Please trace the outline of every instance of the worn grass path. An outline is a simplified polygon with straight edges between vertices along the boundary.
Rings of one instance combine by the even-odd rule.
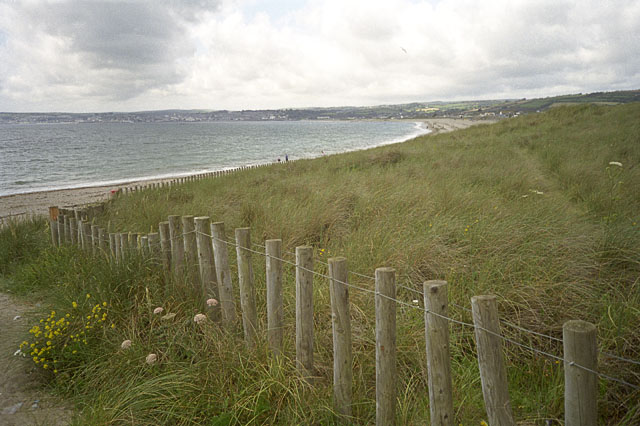
[[[70,423],[72,413],[61,401],[50,395],[46,394],[42,387],[42,382],[34,371],[33,363],[29,363],[21,356],[14,355],[29,327],[28,318],[35,308],[22,302],[7,294],[0,293],[0,322],[1,326],[0,349],[0,425],[9,426],[35,425],[50,426],[66,425]]]

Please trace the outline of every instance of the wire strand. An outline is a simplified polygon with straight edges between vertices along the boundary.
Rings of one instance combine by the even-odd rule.
[[[353,285],[333,278],[325,274],[320,273],[297,264],[271,255],[254,250],[250,248],[241,246],[236,243],[215,237],[205,233],[194,231],[211,238],[250,252],[266,257],[281,261],[285,263],[319,276],[358,290],[373,294],[410,308],[417,309],[443,319],[449,322],[480,330],[517,346],[540,354],[592,373],[608,380],[614,381],[639,391],[640,387],[626,381],[594,370],[576,363],[572,361],[568,361],[562,357],[547,352],[516,341],[493,331],[470,323],[454,319],[429,310],[420,306],[413,305],[408,303],[369,289]]]

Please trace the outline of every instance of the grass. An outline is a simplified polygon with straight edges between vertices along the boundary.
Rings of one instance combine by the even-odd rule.
[[[376,267],[393,266],[397,272],[398,298],[411,304],[425,279],[445,279],[449,282],[450,316],[470,322],[469,300],[472,295],[496,293],[502,320],[561,339],[563,321],[582,318],[597,325],[600,350],[628,358],[640,360],[640,293],[638,289],[640,273],[640,168],[640,104],[619,106],[570,106],[446,134],[426,136],[398,145],[251,170],[162,189],[140,191],[110,202],[98,222],[112,231],[151,232],[170,215],[207,215],[225,223],[230,240],[236,227],[250,226],[253,243],[280,237],[288,253],[298,245],[311,244],[316,248],[316,271],[327,273],[321,261],[332,256],[346,256],[351,270],[371,277]],[[38,294],[60,312],[86,293],[109,304],[109,319],[115,324],[92,342],[59,374],[47,376],[56,390],[74,399],[80,408],[79,424],[329,424],[335,420],[331,401],[332,349],[328,284],[318,277],[314,286],[315,357],[319,380],[311,387],[296,375],[293,360],[278,363],[269,357],[263,341],[255,351],[246,351],[239,334],[220,331],[211,324],[196,326],[192,319],[201,303],[187,286],[170,284],[152,261],[136,257],[119,266],[86,256],[74,248],[35,250],[16,263],[8,250],[0,258],[13,291]],[[538,424],[563,417],[563,367],[533,352],[504,343],[513,411],[520,424]],[[420,310],[399,306],[398,311],[398,424],[427,423],[428,411],[423,317]],[[354,359],[354,424],[370,424],[375,418],[375,349],[373,300],[370,293],[350,291]],[[451,323],[452,365],[457,422],[476,425],[485,418],[472,329]],[[600,380],[599,423],[632,425],[640,420],[639,392],[605,379]],[[293,270],[285,266],[285,356],[295,357],[295,284]],[[639,367],[601,354],[599,371],[639,384]],[[558,355],[562,353],[561,344],[503,325],[503,333],[513,339]],[[261,331],[266,328],[264,258],[253,254]],[[41,222],[38,231],[26,230],[14,241],[47,240]],[[353,274],[351,284],[372,289],[373,281]],[[158,305],[177,316],[166,321],[151,312]],[[148,353],[157,353],[160,362],[149,366],[143,361]],[[118,349],[125,338],[135,342],[129,351]],[[235,263],[235,250],[229,250],[231,265]]]

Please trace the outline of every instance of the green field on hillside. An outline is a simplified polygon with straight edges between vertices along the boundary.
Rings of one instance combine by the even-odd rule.
[[[323,260],[335,256],[347,257],[351,285],[373,290],[374,269],[384,266],[396,268],[399,300],[420,307],[422,282],[439,278],[449,282],[450,317],[471,323],[470,297],[483,294],[497,294],[504,335],[520,343],[562,357],[562,342],[517,329],[513,325],[560,339],[564,321],[581,318],[597,325],[600,372],[640,386],[640,367],[610,355],[640,361],[640,103],[616,106],[586,105],[564,107],[449,133],[423,136],[407,142],[363,151],[258,168],[160,189],[145,189],[110,201],[97,221],[111,232],[155,232],[168,215],[206,216],[225,222],[228,240],[233,241],[233,228],[250,227],[252,242],[263,245],[265,239],[282,238],[287,260],[298,245],[314,246],[317,272],[327,273]],[[315,361],[319,378],[312,387],[297,376],[295,366],[295,274],[291,266],[284,269],[285,360],[274,361],[263,344],[253,351],[244,348],[241,332],[225,333],[212,324],[195,328],[192,318],[202,304],[187,285],[169,282],[152,260],[136,257],[118,266],[87,257],[77,249],[44,247],[45,229],[29,241],[17,225],[0,231],[0,270],[13,292],[38,295],[58,316],[81,311],[90,318],[83,339],[76,341],[77,330],[60,332],[67,346],[55,348],[57,372],[42,370],[55,391],[71,398],[81,410],[79,424],[131,423],[140,424],[329,424],[333,423],[331,314],[327,279],[314,278]],[[563,365],[538,353],[505,341],[504,346],[512,405],[518,424],[535,425],[563,417]],[[426,424],[429,417],[423,311],[404,305],[398,307],[398,424]],[[375,323],[373,294],[355,289],[350,289],[354,364],[354,424],[371,424],[375,419]],[[478,424],[485,419],[472,327],[450,324],[456,424]],[[603,377],[599,382],[599,424],[639,424],[640,420],[640,391]],[[253,254],[260,330],[266,330],[264,257]],[[157,306],[177,315],[164,321],[152,312]],[[146,354],[159,353],[160,362],[151,366],[145,363]],[[108,318],[100,323],[95,305],[103,306]],[[132,340],[132,350],[120,350],[121,341]],[[25,254],[18,260],[11,258],[16,246]],[[235,250],[229,247],[230,264],[235,265]]]

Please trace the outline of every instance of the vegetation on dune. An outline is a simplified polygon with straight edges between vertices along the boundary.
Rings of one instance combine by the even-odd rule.
[[[446,134],[424,136],[403,144],[250,170],[161,189],[141,191],[110,201],[99,221],[112,232],[149,232],[170,214],[204,216],[225,222],[230,241],[235,227],[251,227],[252,240],[260,245],[267,238],[282,238],[286,252],[306,243],[316,247],[316,270],[326,274],[325,258],[345,255],[351,270],[371,277],[375,268],[389,265],[398,271],[398,299],[420,306],[422,281],[441,278],[449,281],[450,316],[469,323],[469,298],[475,294],[497,294],[505,335],[526,345],[561,356],[560,342],[518,330],[512,324],[561,339],[563,321],[580,318],[594,323],[598,328],[600,372],[640,385],[640,368],[606,354],[640,360],[640,224],[640,103],[621,106],[575,105]],[[153,261],[135,257],[117,266],[86,256],[74,248],[39,248],[15,265],[8,246],[42,246],[47,237],[41,221],[37,233],[17,225],[0,230],[0,265],[13,292],[38,292],[56,312],[64,313],[89,293],[94,301],[84,309],[105,302],[109,317],[72,356],[60,355],[55,374],[44,370],[57,391],[73,397],[81,408],[81,423],[190,424],[323,424],[334,421],[331,391],[332,346],[328,283],[317,277],[314,291],[316,362],[320,379],[311,387],[298,377],[292,359],[272,360],[264,346],[247,352],[239,334],[223,332],[209,322],[193,322],[203,304],[188,286],[168,283]],[[523,424],[540,424],[542,420],[563,418],[563,366],[539,354],[505,342],[510,391],[515,417]],[[405,306],[398,307],[398,424],[424,424],[428,419],[423,311]],[[354,356],[354,424],[370,424],[375,416],[375,352],[373,295],[354,289],[350,290]],[[451,323],[454,400],[459,424],[477,424],[485,418],[472,329]],[[637,424],[640,419],[639,392],[624,385],[602,378],[599,406],[601,424]],[[285,356],[294,358],[295,288],[293,269],[284,267]],[[264,258],[253,254],[261,329],[265,330]],[[371,289],[374,281],[360,275],[350,275],[350,284]],[[71,344],[77,332],[69,329],[58,342]],[[151,353],[157,356],[153,363],[144,362]],[[120,347],[124,340],[131,340],[130,348]],[[232,266],[236,250],[229,250]]]

